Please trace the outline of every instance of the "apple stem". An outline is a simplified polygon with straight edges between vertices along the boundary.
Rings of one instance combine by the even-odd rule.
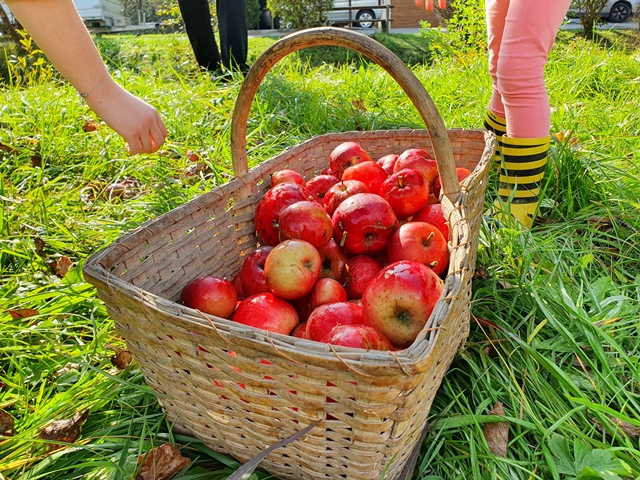
[[[344,231],[340,242],[340,247],[344,247],[345,242],[346,242],[347,233],[348,232]]]
[[[435,234],[434,232],[430,232],[430,233],[426,239],[424,240],[423,245],[427,246],[428,245]]]

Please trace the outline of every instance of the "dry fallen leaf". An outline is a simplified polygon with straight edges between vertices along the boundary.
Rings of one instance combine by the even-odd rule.
[[[12,154],[16,154],[20,152],[19,151],[13,147],[11,146],[0,142],[0,151],[4,151]]]
[[[9,309],[8,312],[13,318],[28,318],[34,316],[39,315],[39,311],[31,308],[21,308],[19,309]]]
[[[69,257],[62,255],[58,260],[50,262],[50,267],[54,270],[56,275],[62,278],[66,275],[73,265],[73,261]]]
[[[130,179],[124,179],[124,180],[112,183],[108,185],[105,189],[105,196],[109,199],[118,198],[125,199],[129,199],[133,198],[138,194],[140,189],[137,181]]]
[[[83,124],[83,130],[86,132],[90,132],[97,131],[100,127],[100,123],[94,119],[89,119],[91,120],[85,120]]]
[[[476,266],[473,277],[474,280],[486,280],[491,278],[490,274],[486,268],[480,266]]]
[[[367,110],[365,103],[361,100],[359,99],[355,99],[357,100],[353,100],[352,103],[353,107],[361,111],[366,112]]]
[[[208,167],[206,163],[204,162],[196,162],[198,163],[193,163],[186,168],[184,172],[184,177],[188,177],[199,174],[200,172],[204,172],[208,171]]]
[[[612,416],[607,416],[610,422],[613,429],[620,431],[630,438],[635,438],[640,436],[640,427],[619,419]],[[604,429],[601,423],[596,421],[597,426],[598,430],[602,432]]]
[[[193,162],[199,162],[200,158],[200,157],[197,153],[190,149],[186,151],[186,157],[188,161]]]
[[[42,239],[38,237],[34,237],[34,241],[36,252],[36,254],[42,258],[44,258],[47,256],[45,251],[46,247],[46,243]]]
[[[161,446],[153,449],[146,454],[142,455],[138,458],[138,473],[135,480],[169,480],[191,463],[191,460],[181,455],[180,450],[169,444],[165,444]]]
[[[486,423],[483,428],[483,434],[492,453],[497,456],[506,457],[507,455],[509,424],[506,420],[505,422]],[[492,415],[504,416],[503,403],[498,401],[489,414]]]
[[[14,428],[15,422],[13,417],[8,413],[0,409],[0,436],[7,436],[5,437],[13,436],[15,432]]]
[[[82,426],[88,417],[89,413],[89,409],[83,412],[77,412],[72,419],[59,420],[54,421],[45,426],[37,438],[53,441],[48,446],[49,451],[55,450],[64,446],[54,442],[73,443],[80,437]]]
[[[132,356],[131,352],[127,350],[123,350],[113,346],[107,344],[106,348],[114,351],[116,353],[110,358],[111,364],[120,370],[125,370],[131,364],[132,360]]]
[[[42,166],[42,158],[40,154],[40,153],[35,152],[31,157],[31,161],[32,167],[37,168],[41,168]]]

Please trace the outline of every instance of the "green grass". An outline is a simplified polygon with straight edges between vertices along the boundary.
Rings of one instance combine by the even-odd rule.
[[[530,232],[482,227],[469,340],[452,365],[430,411],[431,429],[422,447],[416,478],[470,479],[640,478],[640,448],[637,434],[626,435],[618,425],[640,428],[640,338],[640,100],[638,93],[640,66],[637,32],[605,33],[596,44],[564,31],[553,50],[547,72],[554,132],[570,130],[568,140],[554,141],[540,223]],[[197,72],[185,36],[102,37],[97,43],[121,83],[159,108],[171,133],[162,153],[131,158],[124,153],[122,140],[106,127],[85,134],[82,123],[94,117],[71,88],[56,78],[2,91],[0,143],[16,150],[0,154],[0,409],[15,421],[14,434],[0,438],[0,478],[20,479],[133,478],[138,456],[167,441],[176,442],[195,462],[175,479],[224,478],[238,466],[234,460],[212,452],[196,440],[174,435],[135,363],[123,372],[111,366],[112,347],[125,347],[94,290],[80,276],[84,259],[139,224],[188,201],[228,179],[231,172],[229,138],[230,118],[241,79],[222,85]],[[382,70],[343,51],[320,49],[289,56],[271,71],[259,91],[248,125],[249,158],[253,166],[310,137],[330,131],[422,127],[420,118],[399,87]],[[491,92],[484,57],[464,56],[422,65],[427,51],[420,36],[391,36],[379,40],[398,52],[428,88],[448,127],[477,128]],[[79,441],[50,455],[38,434],[47,423],[90,410]],[[498,419],[488,414],[501,401],[510,427],[507,458],[491,454],[482,427]],[[130,199],[108,198],[107,185],[126,178],[137,182]],[[209,167],[199,175],[186,176],[188,149],[196,151]],[[275,40],[264,38],[250,40],[250,61]],[[75,266],[61,279],[51,265],[66,256]],[[38,312],[26,319],[11,316],[24,307]],[[486,198],[493,200],[494,184]]]

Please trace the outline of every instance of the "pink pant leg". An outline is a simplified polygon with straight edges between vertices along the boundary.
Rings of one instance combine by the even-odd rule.
[[[544,76],[544,70],[558,30],[570,5],[570,0],[486,0],[486,5],[489,51],[489,69],[493,82],[493,91],[490,108],[493,112],[507,119],[507,136],[514,138],[540,138],[549,135],[550,123],[550,110]]]
[[[488,50],[489,73],[492,79],[492,95],[489,108],[492,112],[502,118],[505,118],[505,112],[502,98],[497,86],[497,69],[499,52],[504,30],[507,13],[509,5],[509,0],[485,0]]]

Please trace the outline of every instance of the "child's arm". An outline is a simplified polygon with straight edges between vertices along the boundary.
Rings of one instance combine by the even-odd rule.
[[[7,5],[61,74],[70,82],[85,99],[90,108],[103,120],[125,139],[128,151],[132,154],[141,153],[150,153],[159,149],[167,135],[167,131],[161,118],[153,107],[127,91],[115,82],[108,73],[105,65],[91,37],[71,0],[6,0]]]

